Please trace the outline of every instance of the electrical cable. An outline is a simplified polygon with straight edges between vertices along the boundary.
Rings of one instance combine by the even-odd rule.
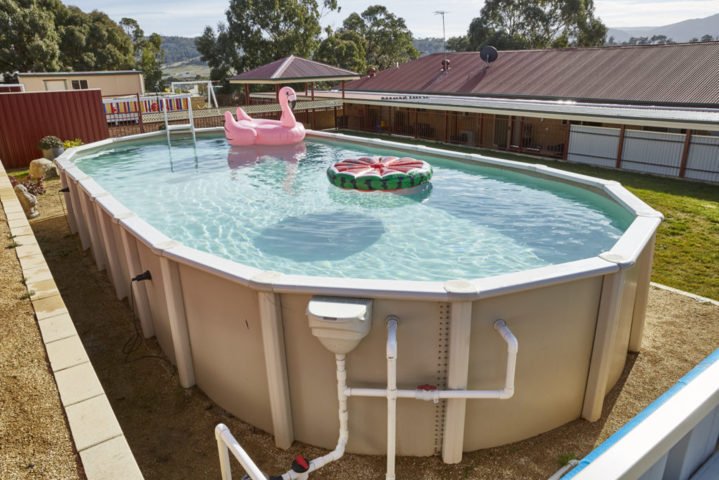
[[[121,350],[124,355],[124,362],[129,363],[146,359],[151,359],[160,360],[169,366],[168,372],[171,376],[175,376],[175,371],[174,366],[165,356],[146,354],[131,359],[130,356],[145,344],[144,338],[139,324],[139,320],[135,314],[135,306],[133,286],[132,282],[151,278],[148,271],[135,277],[130,281],[129,288],[129,293],[128,297],[131,315],[132,317],[131,322],[134,332],[126,341]],[[139,277],[143,277],[138,280],[134,280]],[[147,274],[145,279],[145,274]]]

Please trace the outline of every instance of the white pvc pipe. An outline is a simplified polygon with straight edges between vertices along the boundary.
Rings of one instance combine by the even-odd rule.
[[[227,451],[229,449],[249,476],[250,480],[266,480],[266,476],[263,473],[247,453],[240,445],[225,425],[221,423],[215,427],[215,434],[218,446],[222,478],[224,480],[232,480],[230,460]]]
[[[518,350],[518,341],[503,320],[498,320],[494,323],[494,327],[499,333],[507,344],[507,362],[504,388],[500,390],[396,390],[396,398],[410,398],[420,400],[437,402],[444,399],[510,399],[514,393],[514,384],[516,369],[516,361]],[[377,397],[387,397],[388,389],[362,388],[346,388],[346,396]]]
[[[303,480],[307,479],[310,473],[319,469],[329,463],[337,460],[343,456],[348,439],[348,417],[346,387],[345,354],[336,354],[338,399],[339,403],[339,421],[340,425],[338,442],[334,450],[323,456],[310,461],[309,468],[306,472],[300,473],[290,470],[282,475],[282,480]]]
[[[336,354],[337,380],[337,389],[339,408],[339,438],[334,450],[309,462],[309,469],[305,472],[300,473],[290,470],[280,476],[284,480],[306,480],[311,472],[318,470],[327,464],[341,458],[344,454],[349,435],[347,401],[348,396],[378,397],[386,397],[388,404],[387,453],[387,465],[386,480],[395,480],[396,432],[396,398],[410,398],[437,401],[450,398],[471,399],[488,398],[507,399],[513,395],[518,341],[503,320],[497,320],[493,325],[507,344],[508,355],[505,382],[505,388],[501,390],[398,390],[396,365],[397,359],[397,317],[390,315],[387,319],[387,389],[357,388],[347,388],[346,381],[345,354]],[[223,480],[231,480],[231,475],[229,458],[227,452],[228,448],[253,480],[262,480],[266,478],[224,425],[220,424],[215,428]]]
[[[397,328],[398,318],[390,315],[387,319],[387,345],[386,349],[387,365],[387,405],[388,410],[387,415],[387,465],[386,480],[395,480],[396,423],[397,381]]]
[[[568,471],[574,467],[579,464],[579,460],[575,459],[572,459],[565,465],[555,472],[552,476],[547,479],[550,480],[560,480]]]

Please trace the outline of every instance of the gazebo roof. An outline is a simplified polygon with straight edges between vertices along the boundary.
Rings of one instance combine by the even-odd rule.
[[[356,80],[361,76],[354,72],[299,57],[290,56],[275,61],[235,76],[229,79],[230,83],[237,84],[263,84],[300,83],[320,81]]]

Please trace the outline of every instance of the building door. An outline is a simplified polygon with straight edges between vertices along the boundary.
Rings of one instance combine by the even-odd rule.
[[[494,143],[496,147],[501,148],[507,148],[508,124],[508,117],[503,115],[495,115],[494,132]]]
[[[62,91],[67,90],[66,81],[64,80],[45,80],[44,82],[46,91]]]

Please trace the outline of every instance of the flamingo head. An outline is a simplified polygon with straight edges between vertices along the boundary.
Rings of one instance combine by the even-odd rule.
[[[287,87],[287,86],[280,89],[279,94],[280,98],[285,98],[292,109],[294,109],[297,99],[296,92],[291,87]]]

